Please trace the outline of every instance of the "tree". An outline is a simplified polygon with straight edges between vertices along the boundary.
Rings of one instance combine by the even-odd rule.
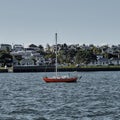
[[[69,51],[68,49],[67,57],[69,61],[69,63],[72,63],[75,55],[76,55],[76,50],[74,49],[70,49]]]
[[[14,56],[16,60],[17,59],[19,61],[23,60],[22,59],[22,55],[16,55]]]
[[[95,47],[91,47],[93,48],[91,49],[93,53],[97,55],[97,54],[101,54],[102,52],[102,50],[101,49],[94,46]]]
[[[76,63],[79,64],[84,63],[84,59],[83,56],[84,54],[82,50],[78,50],[80,51],[77,51],[76,56]]]
[[[12,54],[11,56],[9,53],[3,51],[1,52],[0,53],[0,63],[4,64],[2,65],[4,66],[10,64],[12,64],[13,60]]]
[[[36,51],[42,55],[45,55],[44,47],[41,45],[40,45],[37,47],[41,50]]]
[[[33,48],[36,47],[38,47],[34,44],[30,44],[29,47]]]
[[[64,42],[63,47],[67,49],[68,47],[66,43],[65,44]]]
[[[47,52],[50,52],[50,45],[48,44],[47,43],[46,48]]]
[[[62,63],[66,62],[66,57],[65,53],[66,55],[65,50],[60,50],[58,54],[58,62],[62,64]]]
[[[55,53],[49,52],[51,53],[46,53],[45,58],[49,59],[50,58],[54,59],[55,57]]]
[[[96,60],[96,55],[94,55],[92,51],[88,50],[79,50],[76,55],[76,63],[79,64],[83,63],[86,64],[90,63],[92,61]]]
[[[40,48],[40,51],[44,51],[44,47],[41,45],[39,45],[38,48]]]

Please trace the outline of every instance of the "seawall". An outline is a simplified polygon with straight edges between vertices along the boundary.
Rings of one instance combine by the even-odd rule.
[[[51,66],[45,67],[47,66],[14,66],[13,68],[13,72],[54,72],[55,71],[55,67]]]
[[[55,71],[55,67],[53,66],[46,66],[48,67],[44,66],[14,66],[13,68],[13,72],[54,72]],[[95,67],[97,68],[58,68],[58,71],[61,72],[70,72],[74,71],[83,72],[89,72],[92,71],[90,72],[95,71],[93,72],[98,71],[120,71],[120,67],[97,67],[99,68]]]
[[[7,73],[8,71],[8,69],[0,69],[0,73]]]

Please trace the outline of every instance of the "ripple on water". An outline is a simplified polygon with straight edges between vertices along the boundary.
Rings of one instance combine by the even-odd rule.
[[[84,73],[80,73],[82,76],[81,80],[80,80],[76,83],[59,83],[47,84],[42,81],[41,78],[46,73],[12,73],[5,75],[7,74],[0,74],[0,120],[120,120],[120,75],[119,77],[120,72],[88,72]],[[48,73],[51,74],[53,73]]]

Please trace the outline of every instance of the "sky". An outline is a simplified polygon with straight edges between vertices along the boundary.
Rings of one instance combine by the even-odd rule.
[[[0,44],[4,43],[5,44],[10,44],[12,45],[17,44],[21,44],[25,46],[27,46],[31,44],[40,45],[46,46],[46,44],[52,45],[55,44],[55,33],[58,33],[58,43],[63,44],[65,43],[69,45],[72,44],[80,44],[80,45],[84,44],[89,45],[89,44],[100,45],[116,45],[120,44],[120,6],[120,0],[0,0]]]

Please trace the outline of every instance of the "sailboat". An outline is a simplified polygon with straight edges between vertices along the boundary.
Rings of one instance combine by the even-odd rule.
[[[56,45],[56,65],[55,63],[56,71],[55,69],[56,75],[52,77],[43,77],[43,80],[46,82],[77,82],[78,77],[71,77],[67,75],[68,76],[58,76],[57,68],[58,70],[57,65],[57,33],[55,33]]]

